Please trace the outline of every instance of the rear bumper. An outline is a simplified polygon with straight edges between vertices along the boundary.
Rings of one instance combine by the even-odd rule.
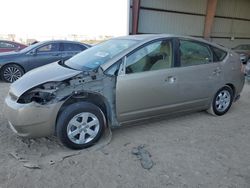
[[[33,102],[28,104],[20,104],[13,100],[12,100],[10,96],[8,96],[5,100],[4,113],[6,117],[8,120],[10,128],[18,135],[24,137],[28,137],[30,138],[46,136],[50,135],[54,133],[57,115],[60,108],[63,102],[54,103],[54,104],[45,105],[41,105]]]

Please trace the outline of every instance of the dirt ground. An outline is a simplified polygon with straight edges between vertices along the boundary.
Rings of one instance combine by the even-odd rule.
[[[37,139],[23,139],[16,136],[7,126],[7,122],[2,113],[3,102],[8,90],[8,84],[0,83],[0,181],[0,188],[30,188],[57,187],[76,188],[80,187],[91,188],[158,188],[165,187],[192,188],[250,188],[250,85],[246,84],[240,100],[232,106],[231,110],[225,115],[221,117],[215,117],[210,115],[205,112],[199,112],[173,118],[151,122],[145,124],[116,129],[112,131],[113,135],[110,143],[100,143],[96,146],[87,150],[77,151],[73,151],[66,148],[61,145],[56,138],[52,137]],[[142,168],[140,161],[137,156],[133,154],[133,148],[144,145],[144,150],[151,155],[147,157],[152,160],[153,167],[149,170]]]

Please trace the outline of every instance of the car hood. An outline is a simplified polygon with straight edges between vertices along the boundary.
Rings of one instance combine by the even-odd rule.
[[[10,88],[10,92],[16,96],[19,97],[25,92],[30,89],[34,87],[47,82],[58,81],[62,81],[77,75],[81,73],[83,71],[80,71],[64,67],[57,62],[55,62],[41,67],[39,67],[28,72],[12,84],[11,84]]]

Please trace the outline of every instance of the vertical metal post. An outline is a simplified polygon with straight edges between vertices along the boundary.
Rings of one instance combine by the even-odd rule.
[[[140,5],[140,0],[133,0],[132,15],[132,34],[137,34],[138,32],[139,17]]]
[[[203,35],[205,39],[209,40],[211,35],[213,23],[214,21],[214,17],[216,12],[217,4],[217,0],[207,0],[207,8],[205,22],[204,29],[204,33]]]

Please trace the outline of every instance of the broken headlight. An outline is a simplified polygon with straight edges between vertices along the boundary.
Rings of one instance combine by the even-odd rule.
[[[35,102],[39,104],[46,104],[56,98],[56,92],[62,84],[63,83],[57,82],[50,82],[38,86],[26,92],[22,95],[19,98],[17,102],[20,103],[26,104],[27,103]]]

